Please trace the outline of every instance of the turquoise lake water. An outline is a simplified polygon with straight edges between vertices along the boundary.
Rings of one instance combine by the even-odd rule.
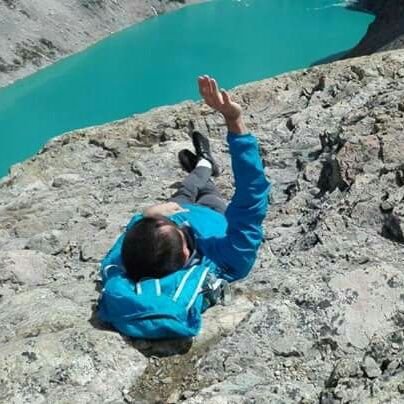
[[[162,105],[173,104],[186,99],[197,99],[196,76],[207,73],[216,77],[222,87],[229,88],[242,83],[269,77],[284,72],[310,66],[320,60],[353,47],[363,36],[374,17],[368,14],[351,11],[335,0],[214,0],[209,2],[187,7],[175,12],[148,20],[114,35],[83,52],[66,59],[0,91],[0,176],[5,175],[9,166],[32,155],[48,140],[54,136],[71,130],[123,118]]]

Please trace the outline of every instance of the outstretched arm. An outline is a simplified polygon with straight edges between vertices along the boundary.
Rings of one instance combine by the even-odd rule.
[[[226,237],[206,240],[204,253],[213,260],[223,270],[219,275],[228,280],[233,281],[245,277],[251,269],[255,261],[257,252],[263,238],[262,229],[262,223],[265,217],[268,205],[268,197],[270,190],[270,185],[265,176],[256,138],[248,133],[242,118],[242,108],[232,100],[227,92],[223,90],[219,91],[215,80],[207,76],[199,77],[199,84],[200,92],[206,103],[223,115],[228,129],[228,140],[236,189],[232,199],[225,213],[228,223]]]

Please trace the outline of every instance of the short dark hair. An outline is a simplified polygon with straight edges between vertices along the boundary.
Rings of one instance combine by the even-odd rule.
[[[137,222],[132,228],[128,229],[124,237],[121,254],[126,271],[128,277],[136,282],[143,278],[160,278],[181,268],[185,263],[185,257],[183,251],[183,238],[177,225],[163,216],[158,215],[151,217],[146,217]]]

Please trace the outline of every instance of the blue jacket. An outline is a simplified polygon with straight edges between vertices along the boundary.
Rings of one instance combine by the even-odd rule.
[[[227,137],[235,182],[235,192],[224,215],[199,205],[184,205],[186,211],[175,214],[169,218],[178,224],[186,223],[192,227],[198,251],[203,256],[199,264],[191,268],[184,268],[160,280],[149,279],[137,284],[125,277],[121,256],[121,250],[124,234],[119,237],[115,244],[101,263],[101,271],[104,287],[99,306],[99,317],[104,321],[110,323],[124,334],[140,338],[156,338],[189,337],[197,334],[201,326],[201,312],[206,308],[201,295],[201,286],[209,273],[230,282],[246,277],[254,264],[258,249],[263,239],[262,224],[267,211],[270,185],[265,176],[256,138],[252,135],[240,135],[229,133]],[[133,226],[143,215],[136,214],[126,228]]]

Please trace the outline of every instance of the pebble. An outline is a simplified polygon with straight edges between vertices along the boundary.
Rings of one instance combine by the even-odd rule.
[[[373,379],[378,377],[381,375],[381,371],[380,367],[374,359],[370,356],[366,356],[366,357],[362,365],[362,367],[367,377]]]
[[[177,391],[172,392],[168,398],[167,399],[167,404],[175,404],[179,402],[181,395],[181,393],[180,392],[176,390]]]

